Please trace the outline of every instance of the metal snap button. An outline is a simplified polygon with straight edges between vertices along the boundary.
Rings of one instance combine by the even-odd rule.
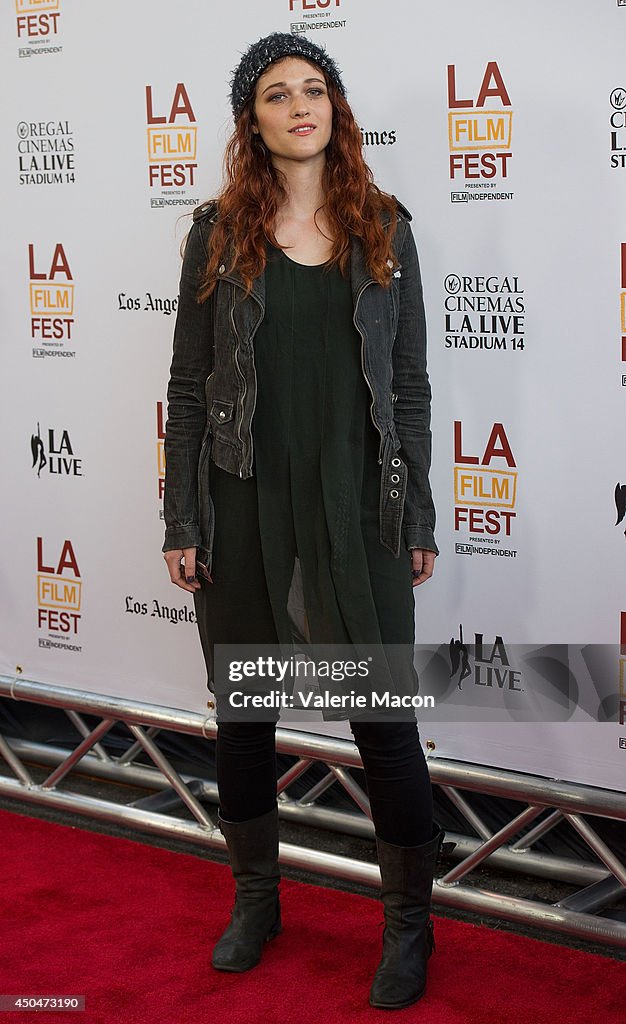
[[[225,268],[226,269],[224,264],[221,264],[218,270],[219,275],[220,274],[222,274],[225,272]]]
[[[393,489],[389,492],[389,496],[394,499],[397,499],[399,496],[399,492],[395,489]]]
[[[400,482],[400,476],[396,474],[392,474],[391,479],[391,483],[396,483]]]
[[[225,413],[222,409],[218,414],[220,419],[224,419],[226,414]]]
[[[398,458],[393,458],[391,461],[391,465],[394,467],[399,467],[401,464],[401,460]]]

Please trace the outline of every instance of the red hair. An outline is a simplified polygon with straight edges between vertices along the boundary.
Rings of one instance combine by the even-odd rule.
[[[219,214],[210,238],[209,258],[198,297],[203,302],[213,291],[225,253],[231,255],[229,270],[237,269],[249,291],[254,279],[263,273],[266,263],[266,242],[280,248],[274,235],[274,226],[281,202],[286,198],[285,188],[260,135],[252,133],[254,97],[250,97],[241,113],[225,150],[224,165],[225,183],[218,198]],[[331,81],[327,81],[328,94],[333,108],[333,124],[331,137],[327,147],[322,186],[326,199],[324,210],[333,241],[329,264],[338,264],[343,274],[347,273],[351,236],[357,237],[363,245],[366,263],[374,279],[385,288],[390,284],[392,270],[388,261],[393,259],[392,241],[395,228],[397,205],[395,199],[378,189],[363,156],[360,130],[348,103]],[[382,221],[381,214],[388,214],[386,227]]]

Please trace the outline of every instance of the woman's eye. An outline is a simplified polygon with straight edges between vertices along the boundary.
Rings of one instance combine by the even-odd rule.
[[[324,90],[320,88],[316,87],[312,87],[307,90],[307,95],[312,97],[317,98],[324,95]],[[279,93],[271,94],[268,98],[268,102],[273,102],[281,100],[286,96],[286,93]]]

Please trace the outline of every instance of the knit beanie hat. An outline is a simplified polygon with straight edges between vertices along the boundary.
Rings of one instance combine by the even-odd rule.
[[[237,120],[246,102],[252,93],[259,77],[273,63],[285,57],[297,57],[314,63],[327,75],[345,98],[346,93],[337,64],[322,48],[303,36],[292,34],[275,32],[253,43],[243,55],[238,66],[232,73],[230,98],[235,120]]]

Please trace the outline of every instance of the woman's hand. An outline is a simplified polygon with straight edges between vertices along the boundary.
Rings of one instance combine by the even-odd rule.
[[[167,564],[171,582],[185,590],[192,593],[200,589],[200,583],[196,576],[196,547],[184,549],[171,550],[164,553],[164,558]]]
[[[413,587],[420,585],[425,582],[432,576],[434,568],[434,564],[436,556],[435,552],[425,549],[416,548],[411,550],[413,579]]]

